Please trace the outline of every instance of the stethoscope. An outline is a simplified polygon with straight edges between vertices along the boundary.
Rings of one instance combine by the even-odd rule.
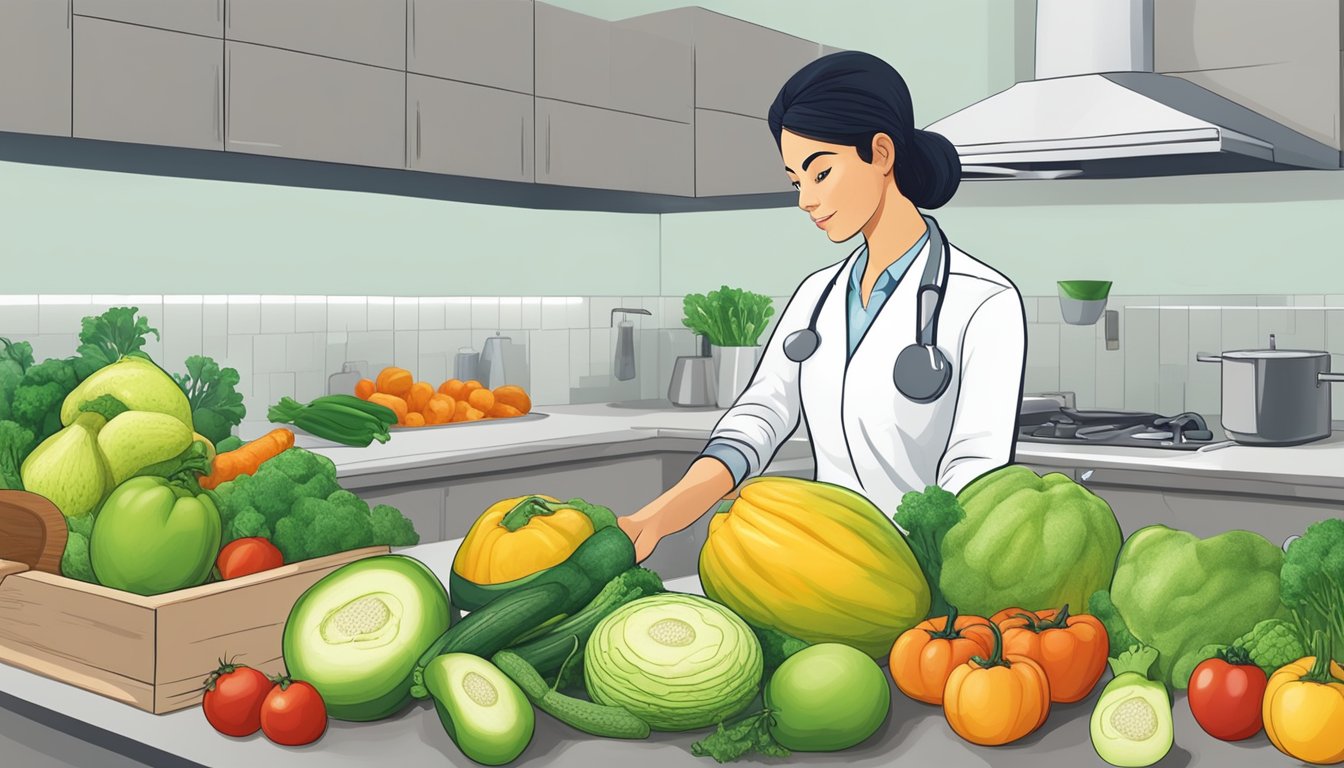
[[[950,250],[936,221],[932,217],[924,216],[928,228],[930,253],[941,252],[942,259],[929,258],[926,262],[918,293],[917,342],[906,347],[897,356],[893,371],[893,380],[898,391],[909,400],[919,403],[934,402],[945,392],[952,378],[952,366],[944,353],[936,347],[937,322],[950,264]],[[808,327],[792,332],[786,337],[783,346],[786,357],[796,363],[802,363],[811,357],[819,347],[820,337],[816,329],[820,313],[836,283],[846,276],[843,265],[836,280],[828,282],[812,313]],[[939,277],[939,265],[943,266],[941,281]]]

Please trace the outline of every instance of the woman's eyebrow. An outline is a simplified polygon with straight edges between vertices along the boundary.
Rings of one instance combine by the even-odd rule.
[[[836,154],[835,152],[827,151],[818,151],[809,156],[802,162],[801,166],[803,171],[806,171],[811,162],[819,156]],[[790,173],[795,173],[793,170],[786,166],[785,165],[785,170]]]

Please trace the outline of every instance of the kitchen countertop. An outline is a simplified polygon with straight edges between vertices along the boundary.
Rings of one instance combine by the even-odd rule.
[[[390,442],[362,448],[345,447],[301,435],[298,442],[333,459],[342,478],[428,467],[442,468],[448,473],[454,465],[491,458],[533,462],[536,454],[562,450],[586,451],[603,456],[642,441],[664,438],[683,439],[692,450],[706,439],[723,413],[722,409],[679,409],[663,401],[643,401],[634,403],[552,406],[539,409],[546,417],[395,431]],[[1169,473],[1220,480],[1245,480],[1344,490],[1344,432],[1343,428],[1329,438],[1305,445],[1286,447],[1225,446],[1213,450],[1189,451],[1078,444],[1052,444],[1018,441],[1015,461],[1020,463],[1102,470],[1128,470]],[[808,455],[806,436],[795,435],[776,460]],[[272,425],[253,423],[245,425],[241,435],[248,439],[264,432]]]
[[[392,719],[370,723],[331,722],[319,742],[304,748],[284,748],[269,743],[260,733],[240,740],[223,736],[212,730],[198,707],[162,715],[153,714],[11,666],[0,664],[0,705],[64,733],[73,740],[97,744],[142,763],[155,766],[339,767],[381,765],[392,759],[400,766],[473,766],[449,740],[430,702],[418,702]],[[787,762],[818,765],[887,766],[902,758],[917,764],[959,767],[966,766],[1105,766],[1094,754],[1089,738],[1089,717],[1105,681],[1085,701],[1055,707],[1046,724],[1014,745],[985,749],[960,740],[948,727],[939,709],[909,700],[892,686],[891,713],[877,734],[858,748],[839,753],[795,753]],[[688,747],[707,732],[656,734],[647,741],[600,740],[569,728],[539,712],[534,738],[515,765],[587,768],[594,765],[637,765],[648,768],[715,765],[709,758],[693,758]],[[1253,766],[1290,765],[1294,762],[1277,752],[1262,733],[1236,745],[1217,741],[1206,735],[1193,720],[1182,693],[1177,695],[1174,708],[1175,746],[1157,766]],[[399,552],[425,562],[445,583],[460,539],[407,548]],[[699,580],[693,576],[667,582],[670,590],[699,593]],[[740,765],[778,765],[779,759],[743,760]]]

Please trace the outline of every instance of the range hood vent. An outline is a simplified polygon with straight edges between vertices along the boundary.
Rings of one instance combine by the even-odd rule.
[[[1019,83],[928,126],[955,144],[963,166],[963,179],[1045,179],[1079,177],[1128,177],[1292,169],[1339,169],[1341,152],[1184,79],[1152,72],[1152,0],[1037,0],[1036,80]]]

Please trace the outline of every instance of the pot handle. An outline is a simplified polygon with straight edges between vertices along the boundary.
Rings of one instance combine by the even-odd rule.
[[[1344,382],[1344,372],[1322,372],[1317,374],[1318,383]]]
[[[1199,362],[1204,362],[1219,363],[1223,362],[1223,357],[1220,355],[1210,355],[1209,353],[1196,353],[1196,360]]]

